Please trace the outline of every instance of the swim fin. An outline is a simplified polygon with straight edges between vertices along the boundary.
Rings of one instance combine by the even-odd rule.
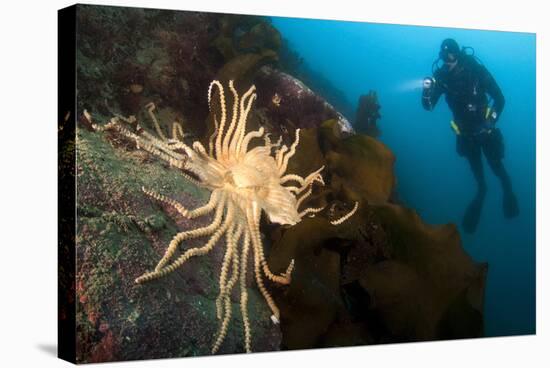
[[[515,217],[519,215],[519,209],[517,199],[514,193],[510,190],[511,191],[505,191],[503,197],[503,212],[505,217],[507,218],[511,218]]]
[[[470,203],[465,212],[462,223],[463,228],[466,233],[472,233],[476,232],[480,217],[485,195],[479,192],[475,197]]]

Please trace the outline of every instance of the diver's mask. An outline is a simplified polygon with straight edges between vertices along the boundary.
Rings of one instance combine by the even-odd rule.
[[[442,49],[439,53],[439,57],[444,63],[449,64],[454,63],[457,59],[457,55],[454,53],[447,49]]]

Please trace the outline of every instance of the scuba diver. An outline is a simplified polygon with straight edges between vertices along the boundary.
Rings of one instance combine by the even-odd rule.
[[[471,233],[476,231],[487,190],[481,157],[483,152],[491,169],[500,181],[503,191],[503,212],[505,217],[510,218],[517,216],[519,212],[517,200],[512,188],[509,176],[502,162],[504,155],[504,144],[502,135],[496,124],[502,112],[505,101],[504,97],[494,78],[475,56],[472,48],[468,47],[459,48],[458,43],[452,39],[445,39],[441,45],[438,59],[433,63],[432,68],[433,77],[428,77],[423,80],[422,105],[427,111],[432,111],[441,95],[445,93],[445,99],[453,115],[451,126],[456,135],[456,150],[459,155],[466,158],[477,183],[477,193],[465,211],[462,224],[465,231]],[[488,96],[493,100],[490,105]],[[469,48],[472,52],[468,53]]]

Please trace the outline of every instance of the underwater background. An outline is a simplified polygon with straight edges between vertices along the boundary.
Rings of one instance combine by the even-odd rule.
[[[497,124],[504,136],[505,148],[504,164],[510,176],[520,207],[520,215],[513,219],[505,219],[502,212],[502,188],[483,159],[488,191],[477,232],[469,235],[460,229],[463,247],[477,262],[488,262],[489,266],[485,297],[485,336],[535,334],[535,137],[536,79],[535,50],[535,34],[412,26],[272,17],[272,23],[293,50],[299,54],[304,64],[329,85],[334,86],[333,91],[322,90],[323,96],[338,108],[352,123],[359,96],[372,90],[377,93],[381,116],[378,124],[381,134],[379,138],[395,153],[396,188],[400,201],[417,211],[428,224],[459,223],[466,207],[475,194],[476,185],[467,161],[455,152],[455,136],[450,127],[451,113],[442,96],[433,112],[424,111],[420,102],[422,77],[432,75],[431,66],[437,56],[441,40],[452,37],[462,46],[470,46],[498,83],[506,100],[504,111]]]

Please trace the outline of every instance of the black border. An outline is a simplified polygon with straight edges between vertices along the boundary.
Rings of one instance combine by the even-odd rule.
[[[75,297],[75,234],[76,230],[75,197],[76,193],[75,178],[76,159],[75,142],[76,112],[76,4],[58,11],[58,357],[76,364],[76,320]]]

